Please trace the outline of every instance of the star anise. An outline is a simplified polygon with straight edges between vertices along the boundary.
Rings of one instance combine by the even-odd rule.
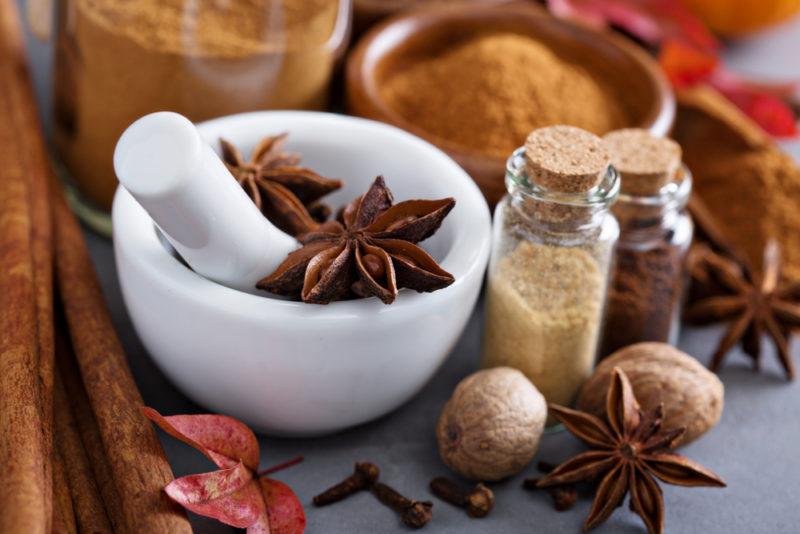
[[[694,284],[701,288],[716,288],[704,292],[711,295],[696,301],[687,308],[684,315],[685,320],[697,324],[707,324],[717,322],[729,322],[728,329],[722,338],[712,358],[710,368],[717,372],[729,350],[739,343],[746,354],[752,358],[755,370],[760,368],[761,338],[764,332],[772,339],[787,377],[794,380],[795,371],[789,348],[792,328],[800,327],[800,282],[781,283],[780,268],[781,264],[779,244],[774,240],[769,240],[765,247],[762,271],[753,275],[738,262],[708,249],[699,248],[693,251],[691,271]]]
[[[254,148],[250,161],[246,161],[236,147],[224,139],[220,139],[223,160],[234,177],[266,217],[281,230],[293,236],[316,229],[327,217],[330,212],[326,207],[318,202],[320,198],[341,187],[341,181],[325,178],[310,169],[300,166],[300,158],[299,154],[282,151],[287,135],[283,134],[266,137]]]
[[[274,293],[301,299],[305,302],[323,304],[346,298],[376,296],[388,305],[394,301],[399,288],[409,288],[421,292],[435,291],[451,284],[455,279],[440,267],[435,260],[415,244],[433,235],[455,204],[455,200],[451,198],[436,200],[408,200],[392,206],[393,196],[380,175],[364,195],[356,199],[341,212],[341,221],[328,221],[315,230],[296,237],[304,247],[291,253],[283,263],[270,275],[258,282],[257,287]]]
[[[536,484],[545,488],[601,478],[591,510],[584,524],[586,531],[604,522],[623,501],[626,494],[630,492],[630,508],[642,518],[650,534],[661,534],[664,523],[664,506],[662,494],[656,478],[668,484],[693,487],[698,486],[725,487],[725,482],[712,472],[684,457],[667,450],[675,446],[685,432],[685,428],[662,429],[663,405],[647,413],[642,411],[635,397],[629,380],[621,368],[615,368],[607,395],[606,421],[587,413],[555,405],[550,406],[551,413],[574,435],[594,449],[579,455],[561,464]]]

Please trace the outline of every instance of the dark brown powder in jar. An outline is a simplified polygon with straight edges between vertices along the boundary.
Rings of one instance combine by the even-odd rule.
[[[648,250],[638,250],[629,244],[618,243],[615,256],[616,266],[609,287],[603,337],[600,354],[603,358],[621,348],[637,342],[646,341],[669,342],[673,328],[677,327],[677,317],[682,291],[684,255],[681,250],[663,242]]]
[[[688,221],[679,214],[682,209],[681,186],[689,186],[688,177],[681,170],[681,148],[675,141],[654,135],[643,129],[630,128],[607,133],[603,139],[621,179],[621,199],[612,209],[620,224],[620,234],[615,257],[616,264],[611,276],[600,356],[605,356],[625,346],[644,341],[670,342],[677,325],[683,286],[683,263],[692,232],[686,232]],[[678,188],[675,193],[669,194],[666,186]]]

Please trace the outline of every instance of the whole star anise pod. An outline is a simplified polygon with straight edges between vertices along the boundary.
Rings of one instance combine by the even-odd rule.
[[[725,482],[712,472],[680,455],[667,451],[676,445],[686,428],[662,429],[663,407],[644,413],[638,404],[627,376],[620,368],[615,367],[607,396],[606,421],[588,413],[550,404],[551,413],[574,435],[594,449],[579,455],[559,465],[537,483],[538,487],[546,488],[601,478],[590,513],[584,524],[586,531],[604,522],[623,501],[626,494],[630,493],[630,508],[642,518],[650,534],[662,534],[664,525],[664,504],[661,490],[656,479],[672,485],[724,487]]]
[[[765,245],[762,272],[752,274],[738,262],[708,249],[699,248],[694,251],[690,272],[697,291],[707,287],[706,296],[692,303],[684,313],[684,320],[697,324],[706,324],[718,322],[729,322],[728,329],[722,338],[712,358],[710,367],[714,372],[719,369],[728,351],[739,342],[745,353],[752,357],[755,370],[760,368],[762,334],[766,333],[772,340],[786,375],[790,380],[794,379],[795,371],[789,348],[792,329],[800,326],[800,282],[781,283],[780,270],[781,262],[779,245],[775,240],[771,240]]]
[[[451,198],[436,200],[408,200],[392,206],[393,196],[380,175],[364,195],[356,199],[344,209],[341,215],[342,221],[328,221],[315,230],[296,237],[304,247],[291,253],[283,263],[270,275],[258,282],[257,287],[277,294],[301,299],[305,302],[323,304],[346,298],[376,296],[388,305],[394,301],[399,288],[408,288],[423,292],[435,291],[451,284],[454,280],[453,276],[439,267],[435,260],[415,244],[433,235],[455,204],[455,200]]]
[[[284,133],[279,135],[264,138],[254,149],[250,161],[246,161],[236,147],[224,139],[220,139],[223,160],[226,166],[263,214],[282,231],[294,236],[316,229],[320,222],[324,221],[329,211],[317,200],[342,186],[341,181],[325,178],[310,169],[300,166],[300,155],[293,153],[283,152],[283,146],[288,134]]]

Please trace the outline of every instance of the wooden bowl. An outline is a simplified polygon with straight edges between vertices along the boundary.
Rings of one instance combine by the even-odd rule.
[[[348,59],[346,77],[348,110],[353,114],[389,123],[409,131],[440,147],[458,162],[475,179],[492,207],[504,194],[505,158],[485,154],[432,135],[405,119],[381,97],[381,83],[398,70],[420,58],[428,57],[480,32],[509,31],[531,36],[555,50],[562,58],[579,64],[591,72],[615,94],[623,105],[630,119],[628,126],[645,128],[657,135],[666,135],[671,129],[675,114],[675,99],[669,84],[658,66],[644,50],[623,37],[582,27],[553,17],[543,10],[532,6],[506,6],[502,7],[475,7],[469,10],[457,10],[437,8],[417,10],[388,19],[374,28],[362,38]]]
[[[387,17],[413,9],[430,7],[436,5],[446,5],[460,9],[469,9],[483,5],[494,5],[512,3],[520,0],[464,0],[457,2],[449,0],[353,0],[354,18],[354,35],[360,35],[377,22]]]

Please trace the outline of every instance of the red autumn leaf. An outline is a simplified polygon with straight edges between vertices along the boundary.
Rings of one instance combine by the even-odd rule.
[[[769,134],[776,137],[792,137],[797,135],[797,119],[791,109],[782,98],[796,90],[794,84],[759,85],[747,82],[725,69],[714,53],[702,51],[678,41],[668,40],[663,43],[659,57],[660,65],[675,88],[685,88],[702,82],[707,83],[714,87]]]
[[[185,476],[174,480],[164,488],[168,496],[192,512],[216,519],[230,526],[247,529],[247,534],[303,534],[306,522],[303,507],[294,492],[283,482],[268,478],[264,475],[299,462],[295,460],[261,473],[257,472],[260,457],[259,446],[255,436],[249,428],[238,420],[225,416],[207,414],[193,415],[163,416],[151,408],[144,407],[142,412],[165,432],[199,450],[221,469],[213,472]]]
[[[292,534],[302,532],[305,526],[305,518],[302,506],[289,486],[280,481],[261,477],[260,482],[262,492],[265,498],[271,534]]]
[[[680,0],[548,0],[549,9],[555,16],[579,20],[594,27],[617,26],[651,45],[657,45],[668,39],[679,40],[701,50],[714,51],[719,48],[719,42],[700,20],[681,4]]]
[[[253,474],[240,462],[236,467],[201,474],[189,475],[175,480],[163,488],[168,496],[192,512],[216,519],[228,525],[240,528],[246,528],[255,523],[264,510],[263,499],[253,481]]]
[[[155,423],[167,433],[176,438],[199,450],[219,467],[224,468],[235,467],[240,461],[253,470],[257,470],[260,461],[259,456],[259,447],[256,437],[248,427],[236,419],[225,416],[208,414],[192,415],[163,416],[156,411],[148,407],[144,407],[143,411],[146,417]]]
[[[798,134],[797,123],[797,118],[787,103],[767,88],[750,85],[731,74],[720,69],[709,80],[711,84],[769,134],[776,137],[793,137]]]
[[[717,68],[719,64],[719,60],[715,54],[697,49],[677,40],[669,39],[664,42],[661,48],[659,56],[659,62],[663,70],[674,87],[679,88],[687,87],[708,79]]]

